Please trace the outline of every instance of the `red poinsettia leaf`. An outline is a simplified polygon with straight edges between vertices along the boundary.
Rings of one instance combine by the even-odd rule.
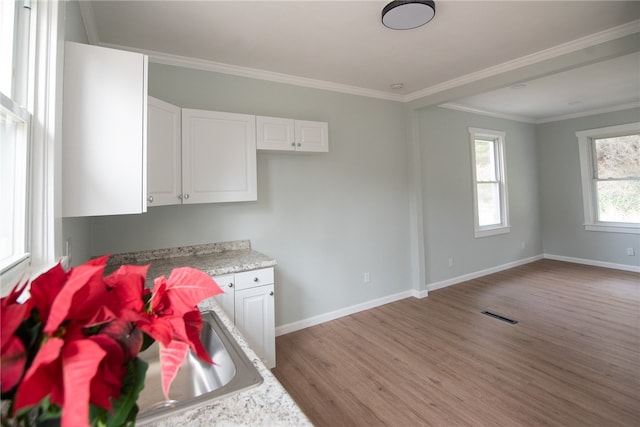
[[[42,274],[32,281],[30,289],[30,298],[33,303],[39,312],[41,321],[46,324],[54,300],[63,287],[69,274],[62,267],[60,263],[58,263],[48,271]]]
[[[136,324],[138,328],[163,345],[169,345],[174,336],[174,328],[170,319],[172,318],[152,316],[149,318],[138,320]]]
[[[109,336],[103,334],[99,334],[90,337],[89,339],[97,343],[106,353],[105,358],[101,361],[96,374],[91,381],[90,390],[90,402],[95,405],[99,406],[108,410],[112,409],[112,399],[116,399],[119,397],[124,377],[126,373],[126,359],[124,351],[119,343]]]
[[[110,299],[114,302],[116,307],[120,309],[127,308],[137,311],[142,311],[144,304],[142,299],[147,272],[149,265],[142,266],[124,265],[113,273],[103,278],[110,291]]]
[[[92,281],[97,281],[102,282],[102,275],[104,268],[104,264],[95,265],[95,260],[72,269],[65,285],[57,295],[53,303],[49,317],[45,325],[44,333],[53,333],[67,317],[70,310],[74,309],[86,311],[92,309],[96,312],[98,307],[92,307],[97,301],[89,301],[85,300],[72,307],[72,302],[76,293],[82,290],[86,285]]]
[[[171,314],[170,305],[170,301],[167,296],[166,291],[167,284],[167,280],[163,275],[154,279],[154,285],[151,297],[149,302],[151,311],[157,314],[166,315]]]
[[[15,387],[19,382],[23,375],[27,358],[24,346],[21,340],[16,337],[11,337],[8,344],[0,357],[1,364],[0,375],[1,392],[3,393],[7,392]]]
[[[122,348],[125,352],[125,356],[127,359],[136,357],[140,350],[142,343],[142,331],[136,327],[136,323],[114,319],[101,327],[98,335],[105,335],[116,341]]]
[[[89,426],[89,417],[90,385],[93,378],[97,373],[99,365],[107,353],[96,342],[87,339],[68,342],[62,350],[62,355],[64,394],[64,404],[62,409],[61,426],[66,427]]]
[[[17,390],[14,401],[14,414],[18,411],[26,407],[34,405],[51,393],[62,384],[62,373],[60,361],[60,355],[64,342],[61,338],[50,338],[40,348]]]
[[[169,346],[160,345],[161,376],[163,391],[165,399],[169,400],[169,391],[171,384],[175,378],[179,369],[187,355],[189,347],[187,343],[176,341],[172,341]]]
[[[190,267],[182,267],[173,269],[168,279],[167,279],[165,288],[159,287],[156,295],[156,287],[154,287],[154,298],[163,296],[164,291],[170,302],[170,306],[174,313],[185,313],[194,309],[198,303],[205,299],[224,292],[218,286],[212,277],[201,271]]]
[[[118,319],[118,316],[114,313],[107,306],[103,306],[98,309],[98,311],[94,313],[93,317],[86,322],[85,327],[91,327],[107,323],[113,320]]]
[[[202,361],[212,364],[214,363],[202,343],[200,337],[203,326],[202,316],[199,310],[194,310],[184,315],[184,323],[189,344],[191,348]]]
[[[12,340],[15,332],[23,321],[30,316],[31,309],[31,305],[29,300],[22,304],[12,303],[7,305],[6,302],[10,301],[9,297],[6,299],[3,299],[0,303],[0,317],[1,321],[0,334],[0,350],[4,355],[5,348]]]
[[[28,280],[23,281],[23,283],[21,278],[9,293],[9,294],[4,297],[0,299],[0,303],[8,305],[15,304],[20,296],[24,291],[29,284]]]

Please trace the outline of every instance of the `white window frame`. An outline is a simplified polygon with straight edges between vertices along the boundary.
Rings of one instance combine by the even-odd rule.
[[[20,126],[22,130],[15,133],[18,138],[14,147],[14,177],[15,192],[11,205],[13,209],[11,215],[13,219],[12,253],[0,262],[0,283],[6,283],[8,278],[15,279],[16,274],[24,272],[31,260],[30,224],[28,220],[31,216],[30,206],[31,194],[31,171],[30,164],[32,133],[34,77],[33,70],[34,65],[35,31],[33,31],[35,25],[34,4],[27,0],[15,2],[9,11],[13,12],[13,24],[3,36],[12,41],[3,47],[11,51],[9,61],[11,68],[11,75],[6,75],[11,81],[8,87],[3,87],[4,93],[0,93],[0,101],[4,114]],[[11,19],[8,13],[2,19]]]
[[[472,171],[473,197],[474,219],[474,235],[476,238],[501,234],[510,233],[507,181],[506,166],[505,141],[506,133],[501,131],[469,127]],[[478,192],[477,190],[478,184],[476,171],[475,144],[476,139],[490,140],[494,141],[495,154],[496,174],[499,190],[499,196],[501,216],[501,223],[496,225],[480,226],[479,221]]]
[[[19,262],[3,266],[0,270],[0,295],[5,295],[20,280],[39,273],[49,268],[54,264],[62,251],[56,242],[61,229],[59,178],[62,96],[62,78],[63,54],[64,14],[65,2],[22,0],[29,6],[35,18],[31,21],[30,48],[32,56],[25,88],[27,94],[26,109],[31,115],[28,177],[27,200],[28,216],[26,222],[26,247],[28,251]]]
[[[592,231],[610,232],[634,234],[640,234],[640,224],[613,222],[605,222],[597,220],[597,196],[595,187],[596,183],[594,172],[594,164],[593,157],[594,153],[593,144],[593,139],[618,136],[640,132],[640,122],[579,131],[575,133],[578,139],[584,214],[584,224],[585,230]]]

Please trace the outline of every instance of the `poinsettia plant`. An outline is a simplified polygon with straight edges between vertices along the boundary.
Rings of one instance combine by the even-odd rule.
[[[199,339],[203,323],[197,304],[204,299],[222,292],[213,279],[202,271],[187,267],[173,269],[168,278],[162,276],[155,279],[153,291],[144,287],[148,266],[124,265],[105,277],[104,272],[108,256],[104,256],[67,271],[59,264],[30,282],[18,283],[10,294],[0,300],[1,338],[1,385],[2,399],[11,403],[7,415],[14,421],[26,424],[35,411],[39,421],[58,417],[63,427],[95,425],[106,426],[134,425],[138,408],[135,401],[143,387],[147,364],[136,356],[155,341],[159,342],[162,370],[162,387],[167,400],[171,383],[190,349],[203,361],[214,363]],[[21,296],[28,287],[28,298],[23,301]]]

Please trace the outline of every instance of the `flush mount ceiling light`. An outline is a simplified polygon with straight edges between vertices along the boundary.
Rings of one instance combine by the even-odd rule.
[[[434,1],[428,0],[411,0],[407,1],[392,1],[383,8],[382,13],[382,23],[390,29],[403,30],[411,29],[419,27],[429,22],[435,15],[435,5]]]

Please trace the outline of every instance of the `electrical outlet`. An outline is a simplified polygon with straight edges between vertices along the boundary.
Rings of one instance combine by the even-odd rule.
[[[627,248],[627,255],[630,256],[635,256],[635,253],[634,248],[630,247],[631,248]]]
[[[369,284],[371,281],[370,272],[364,272],[364,282],[365,284]]]
[[[454,265],[454,261],[453,257],[450,257],[448,260],[448,264],[449,268],[453,267]]]

